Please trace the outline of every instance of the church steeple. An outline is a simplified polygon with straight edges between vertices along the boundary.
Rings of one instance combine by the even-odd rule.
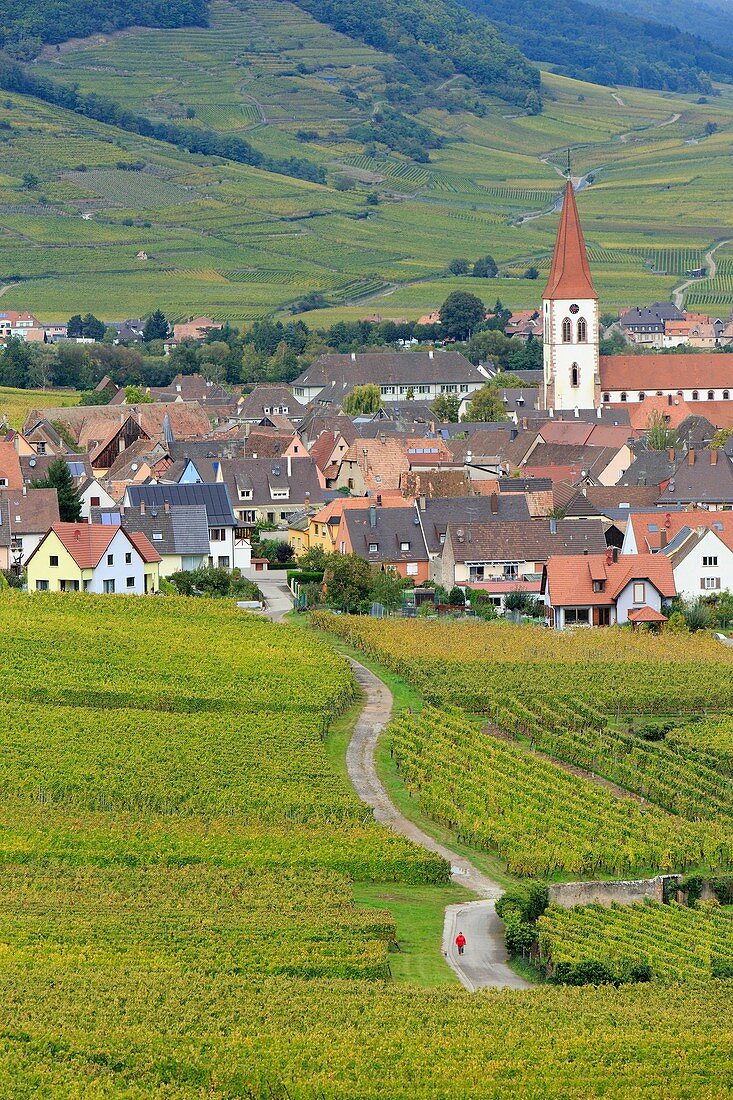
[[[594,286],[589,266],[584,238],[577,208],[572,182],[569,178],[566,184],[560,222],[547,286],[543,295],[544,299],[570,299],[579,298],[596,300],[598,296]]]

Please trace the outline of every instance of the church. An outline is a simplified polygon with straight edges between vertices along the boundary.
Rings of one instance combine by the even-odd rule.
[[[654,397],[654,406],[699,402],[704,405],[699,410],[702,415],[713,415],[717,403],[729,402],[733,393],[733,355],[715,353],[599,356],[600,327],[598,295],[594,285],[572,182],[566,182],[561,216],[547,285],[542,300],[543,334],[543,400],[545,409],[560,412],[642,402]],[[725,405],[713,421],[724,419],[733,424],[733,406]]]

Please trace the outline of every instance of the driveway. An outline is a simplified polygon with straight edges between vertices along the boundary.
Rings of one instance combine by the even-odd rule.
[[[283,579],[258,573],[253,578],[261,591],[266,605],[264,613],[274,621],[280,621],[293,607],[293,598],[289,588]]]

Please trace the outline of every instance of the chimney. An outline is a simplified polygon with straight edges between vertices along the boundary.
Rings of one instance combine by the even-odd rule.
[[[164,513],[169,514],[171,510],[170,503],[168,500],[164,501]]]
[[[667,454],[668,452],[668,457],[671,462],[675,462],[675,449],[673,448],[669,448]]]
[[[552,408],[551,407],[548,411],[549,418],[554,418],[554,409]]]
[[[490,496],[490,511],[492,515],[498,515],[498,493],[492,493]]]
[[[579,408],[576,406],[574,409],[574,416],[575,418],[579,418]]]
[[[292,462],[291,457],[289,454],[287,457],[287,474],[288,478],[292,478]]]
[[[612,561],[615,565],[618,561],[619,551],[618,547],[612,547]]]
[[[695,463],[695,452],[694,448],[690,448],[688,452],[688,465],[692,467]]]
[[[22,495],[25,496],[27,495],[27,486],[24,484],[22,488]],[[717,454],[716,457],[717,459]]]
[[[666,529],[662,529],[660,533],[660,548],[665,548],[667,544],[667,533]]]
[[[381,493],[376,495],[376,504],[377,508],[382,506],[382,497]]]
[[[712,449],[710,453],[710,466],[716,466],[718,462],[718,449]]]
[[[597,413],[596,414],[598,419],[602,419],[602,408],[600,405],[597,409]]]
[[[526,430],[528,427],[528,419],[524,416],[521,421],[521,427]]]
[[[377,524],[377,512],[375,506],[370,506],[369,511],[369,522],[372,529],[376,528]]]
[[[551,535],[557,535],[557,521],[555,517],[551,517],[549,520],[549,531]]]
[[[419,505],[420,511],[424,512],[426,509],[426,498],[424,494],[421,494],[419,498]]]

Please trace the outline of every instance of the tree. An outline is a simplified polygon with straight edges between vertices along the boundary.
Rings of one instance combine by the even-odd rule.
[[[449,396],[441,395],[435,399],[431,407],[432,411],[438,420],[445,423],[457,423],[459,419],[459,412],[461,400],[458,396]]]
[[[668,427],[667,423],[663,414],[660,410],[653,410],[648,418],[646,427],[647,443],[650,449],[656,451],[662,451],[672,448],[676,448],[678,442],[676,431]]]
[[[401,609],[405,582],[394,569],[380,571],[375,574],[370,593],[372,601],[379,603],[388,610],[395,611]]]
[[[468,422],[504,422],[506,418],[506,411],[499,392],[496,387],[486,384],[476,391],[472,395],[463,419]]]
[[[467,274],[469,269],[469,263],[467,259],[462,258],[452,259],[448,266],[448,269],[450,273],[456,276]]]
[[[328,606],[347,612],[358,611],[364,605],[368,603],[372,586],[372,575],[368,562],[354,554],[343,555],[335,553],[329,555],[324,575],[324,581]]]
[[[105,324],[89,312],[82,320],[81,335],[86,339],[100,340],[104,337],[106,329]]]
[[[536,280],[539,276],[539,270],[533,265],[528,267],[524,273],[523,278],[530,280]]]
[[[464,291],[455,291],[448,296],[441,307],[440,313],[441,331],[445,336],[460,340],[468,338],[475,329],[483,322],[486,310],[483,301],[476,296]]]
[[[163,313],[159,310],[154,310],[146,320],[143,332],[143,339],[146,344],[156,339],[163,340],[167,338],[169,334],[169,328],[168,323]]]
[[[67,334],[68,338],[72,339],[80,337],[83,335],[83,322],[80,314],[76,314],[70,318],[67,324]]]
[[[346,415],[351,416],[376,413],[381,406],[381,390],[377,384],[365,384],[367,385],[356,386],[353,391],[346,396],[343,403],[343,410]]]
[[[511,338],[506,336],[503,332],[493,329],[486,329],[476,334],[470,341],[467,347],[467,356],[471,362],[477,364],[482,362],[491,361],[495,366],[504,367],[507,363],[514,346]]]
[[[49,466],[47,478],[31,483],[33,488],[53,488],[57,490],[60,518],[62,522],[79,522],[81,515],[81,502],[67,463],[63,458],[58,458]]]
[[[125,400],[128,405],[136,405],[146,403],[152,403],[152,399],[149,395],[145,393],[142,387],[138,385],[130,384],[125,387]]]
[[[482,278],[494,278],[498,273],[498,267],[494,259],[491,255],[487,255],[475,261],[472,272],[472,276]]]

